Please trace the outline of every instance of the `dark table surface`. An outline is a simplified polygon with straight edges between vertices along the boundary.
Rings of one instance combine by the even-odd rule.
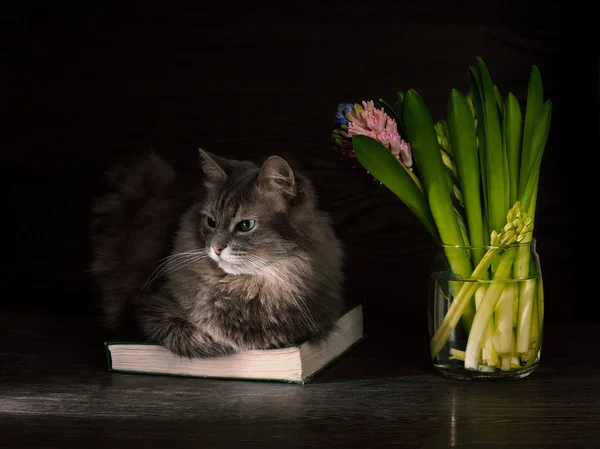
[[[425,329],[389,324],[373,329],[367,340],[306,385],[243,381],[226,381],[107,373],[102,342],[89,331],[90,325],[85,316],[40,316],[6,313],[0,315],[0,447],[17,448],[184,447],[206,448],[377,447],[516,447],[533,448],[550,447],[583,448],[600,447],[600,362],[594,349],[600,325],[547,323],[541,365],[528,378],[510,381],[461,381],[444,378],[432,368],[427,358]]]

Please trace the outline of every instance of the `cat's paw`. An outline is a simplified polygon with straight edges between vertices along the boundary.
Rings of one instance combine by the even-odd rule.
[[[233,352],[233,348],[214,341],[210,336],[200,331],[194,326],[185,320],[175,319],[169,324],[169,331],[162,342],[163,346],[175,354],[187,358],[199,358],[211,357],[228,354]]]

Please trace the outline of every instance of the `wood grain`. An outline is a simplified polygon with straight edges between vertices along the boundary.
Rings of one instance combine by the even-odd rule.
[[[367,340],[305,386],[289,384],[192,379],[107,373],[102,341],[83,335],[93,326],[85,316],[38,316],[0,314],[0,448],[108,447],[204,447],[218,448],[283,447],[344,448],[417,447],[424,448],[463,447],[545,447],[588,448],[600,447],[600,364],[597,358],[589,358],[589,345],[599,330],[599,325],[548,325],[540,367],[526,379],[511,381],[456,381],[443,378],[433,370],[426,356],[426,340],[421,327],[408,326],[373,329]]]

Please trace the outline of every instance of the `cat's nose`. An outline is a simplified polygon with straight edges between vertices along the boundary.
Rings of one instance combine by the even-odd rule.
[[[222,251],[226,248],[227,245],[220,247],[213,247],[214,252],[218,255],[220,255]]]

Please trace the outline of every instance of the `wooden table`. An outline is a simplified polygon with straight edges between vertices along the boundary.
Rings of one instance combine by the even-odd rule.
[[[37,316],[4,312],[0,317],[0,448],[119,448],[123,447],[266,448],[353,448],[406,447],[431,448],[463,447],[584,448],[600,447],[600,361],[594,349],[600,325],[547,323],[542,364],[529,378],[513,381],[461,381],[446,379],[433,370],[427,358],[425,329],[387,323],[372,327],[368,339],[307,385],[177,378],[108,373],[102,343],[85,316]]]

